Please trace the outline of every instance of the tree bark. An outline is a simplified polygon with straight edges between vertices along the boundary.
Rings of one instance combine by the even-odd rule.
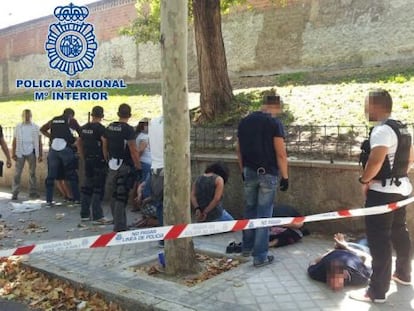
[[[191,223],[190,210],[190,183],[191,179],[190,168],[190,122],[188,104],[187,69],[187,54],[188,0],[161,0],[161,47],[162,55],[161,59],[162,75],[162,96],[164,120],[164,225],[186,223]],[[191,238],[185,238],[165,242],[166,273],[172,275],[194,273],[198,267],[196,262],[193,242]]]
[[[200,86],[200,99],[201,115],[202,121],[212,120],[224,112],[230,110],[233,98],[232,87],[229,78],[227,68],[227,64],[221,26],[220,0],[192,0],[194,23],[195,38],[197,54]]]

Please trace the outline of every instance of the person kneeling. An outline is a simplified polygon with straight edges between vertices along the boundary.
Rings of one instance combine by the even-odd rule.
[[[223,208],[222,199],[224,191],[224,184],[227,182],[229,174],[229,169],[223,162],[215,162],[207,167],[203,175],[198,176],[192,186],[191,197],[191,203],[194,208],[197,221],[201,222],[208,221],[206,222],[219,221],[230,221],[235,219]]]

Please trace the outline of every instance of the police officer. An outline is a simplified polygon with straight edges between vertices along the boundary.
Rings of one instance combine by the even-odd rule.
[[[77,141],[78,150],[84,162],[84,175],[85,177],[84,184],[81,188],[81,210],[80,215],[82,221],[89,221],[91,214],[90,209],[92,209],[92,219],[95,224],[106,224],[112,222],[104,217],[103,210],[101,205],[104,191],[106,172],[106,163],[103,154],[102,144],[105,128],[100,122],[104,116],[104,109],[100,106],[94,106],[91,113],[92,120],[80,128],[80,136]]]
[[[378,123],[371,132],[368,145],[369,149],[364,151],[368,154],[367,159],[363,161],[364,170],[359,179],[366,197],[365,206],[370,207],[396,202],[407,198],[412,191],[412,186],[408,177],[408,171],[414,160],[414,153],[411,140],[411,136],[403,124],[391,118],[392,106],[392,98],[386,90],[378,89],[370,92],[365,101],[365,112],[369,120]],[[379,303],[384,303],[386,299],[386,294],[389,289],[391,279],[402,285],[411,285],[411,243],[406,224],[406,209],[402,207],[392,212],[378,215],[366,216],[365,220],[366,234],[372,258],[372,267],[373,271],[368,289],[351,293],[350,297],[356,300]],[[395,272],[391,276],[392,262],[392,246],[396,252]]]
[[[121,104],[118,109],[118,113],[119,121],[113,122],[105,129],[103,144],[104,156],[107,157],[109,170],[107,178],[107,189],[109,196],[111,194],[110,205],[114,223],[114,231],[118,232],[127,230],[126,207],[130,191],[135,180],[134,168],[140,170],[140,160],[139,155],[135,141],[135,135],[133,127],[127,123],[131,115],[131,107],[126,104]]]
[[[74,116],[74,111],[70,107],[64,110],[62,115],[56,117],[41,127],[40,131],[51,140],[50,148],[47,160],[48,160],[48,172],[46,180],[46,197],[47,205],[50,206],[54,205],[53,200],[54,182],[57,176],[58,170],[60,165],[63,165],[65,177],[70,183],[72,193],[75,204],[80,204],[80,195],[78,185],[78,176],[76,170],[76,159],[75,152],[72,146],[75,142],[75,138],[72,134],[70,127],[71,120]]]

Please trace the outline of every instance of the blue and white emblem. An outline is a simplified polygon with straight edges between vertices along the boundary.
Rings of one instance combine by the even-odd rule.
[[[54,14],[59,21],[59,23],[49,25],[49,32],[45,46],[49,59],[49,64],[50,68],[58,70],[65,73],[70,76],[74,76],[79,72],[92,68],[94,64],[95,53],[97,49],[97,44],[94,32],[94,28],[91,24],[83,22],[89,14],[88,8],[84,6],[76,6],[72,3],[67,6],[60,6],[55,8]]]

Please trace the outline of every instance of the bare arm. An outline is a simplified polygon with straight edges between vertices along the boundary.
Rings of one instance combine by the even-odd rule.
[[[108,147],[107,140],[106,138],[102,136],[101,138],[102,144],[102,150],[105,161],[108,162],[109,158],[108,151]]]
[[[273,140],[273,145],[275,150],[277,161],[278,167],[280,171],[281,175],[282,178],[287,179],[288,179],[288,165],[286,149],[284,141],[284,138],[280,137],[274,137]]]
[[[79,155],[83,160],[84,158],[84,154],[82,138],[80,137],[78,137],[75,142],[75,144],[77,148]]]
[[[0,139],[0,144],[4,154],[5,154],[6,158],[6,165],[9,169],[11,166],[11,159],[10,155],[9,150],[5,141],[3,137],[1,138]]]
[[[241,153],[240,149],[239,140],[237,139],[236,147],[236,151],[238,162],[239,167],[241,172],[243,172],[243,166]]]
[[[43,145],[42,140],[40,134],[39,136],[39,152],[38,161],[41,162],[43,158]]]
[[[16,137],[13,137],[12,144],[12,159],[16,161],[17,160],[16,151]]]
[[[366,165],[366,166],[363,173],[360,179],[364,182],[368,182],[372,180],[377,174],[380,170],[384,161],[388,151],[388,147],[384,146],[379,146],[372,148]]]
[[[49,121],[40,128],[40,132],[45,136],[49,138],[51,138],[51,136],[49,132],[49,131],[51,127],[51,121]]]
[[[137,146],[136,145],[135,139],[131,140],[128,140],[128,145],[131,157],[133,161],[134,165],[136,169],[141,169],[140,158]]]
[[[192,185],[191,194],[191,203],[194,208],[198,208],[199,207],[196,196],[196,192],[195,181]]]

